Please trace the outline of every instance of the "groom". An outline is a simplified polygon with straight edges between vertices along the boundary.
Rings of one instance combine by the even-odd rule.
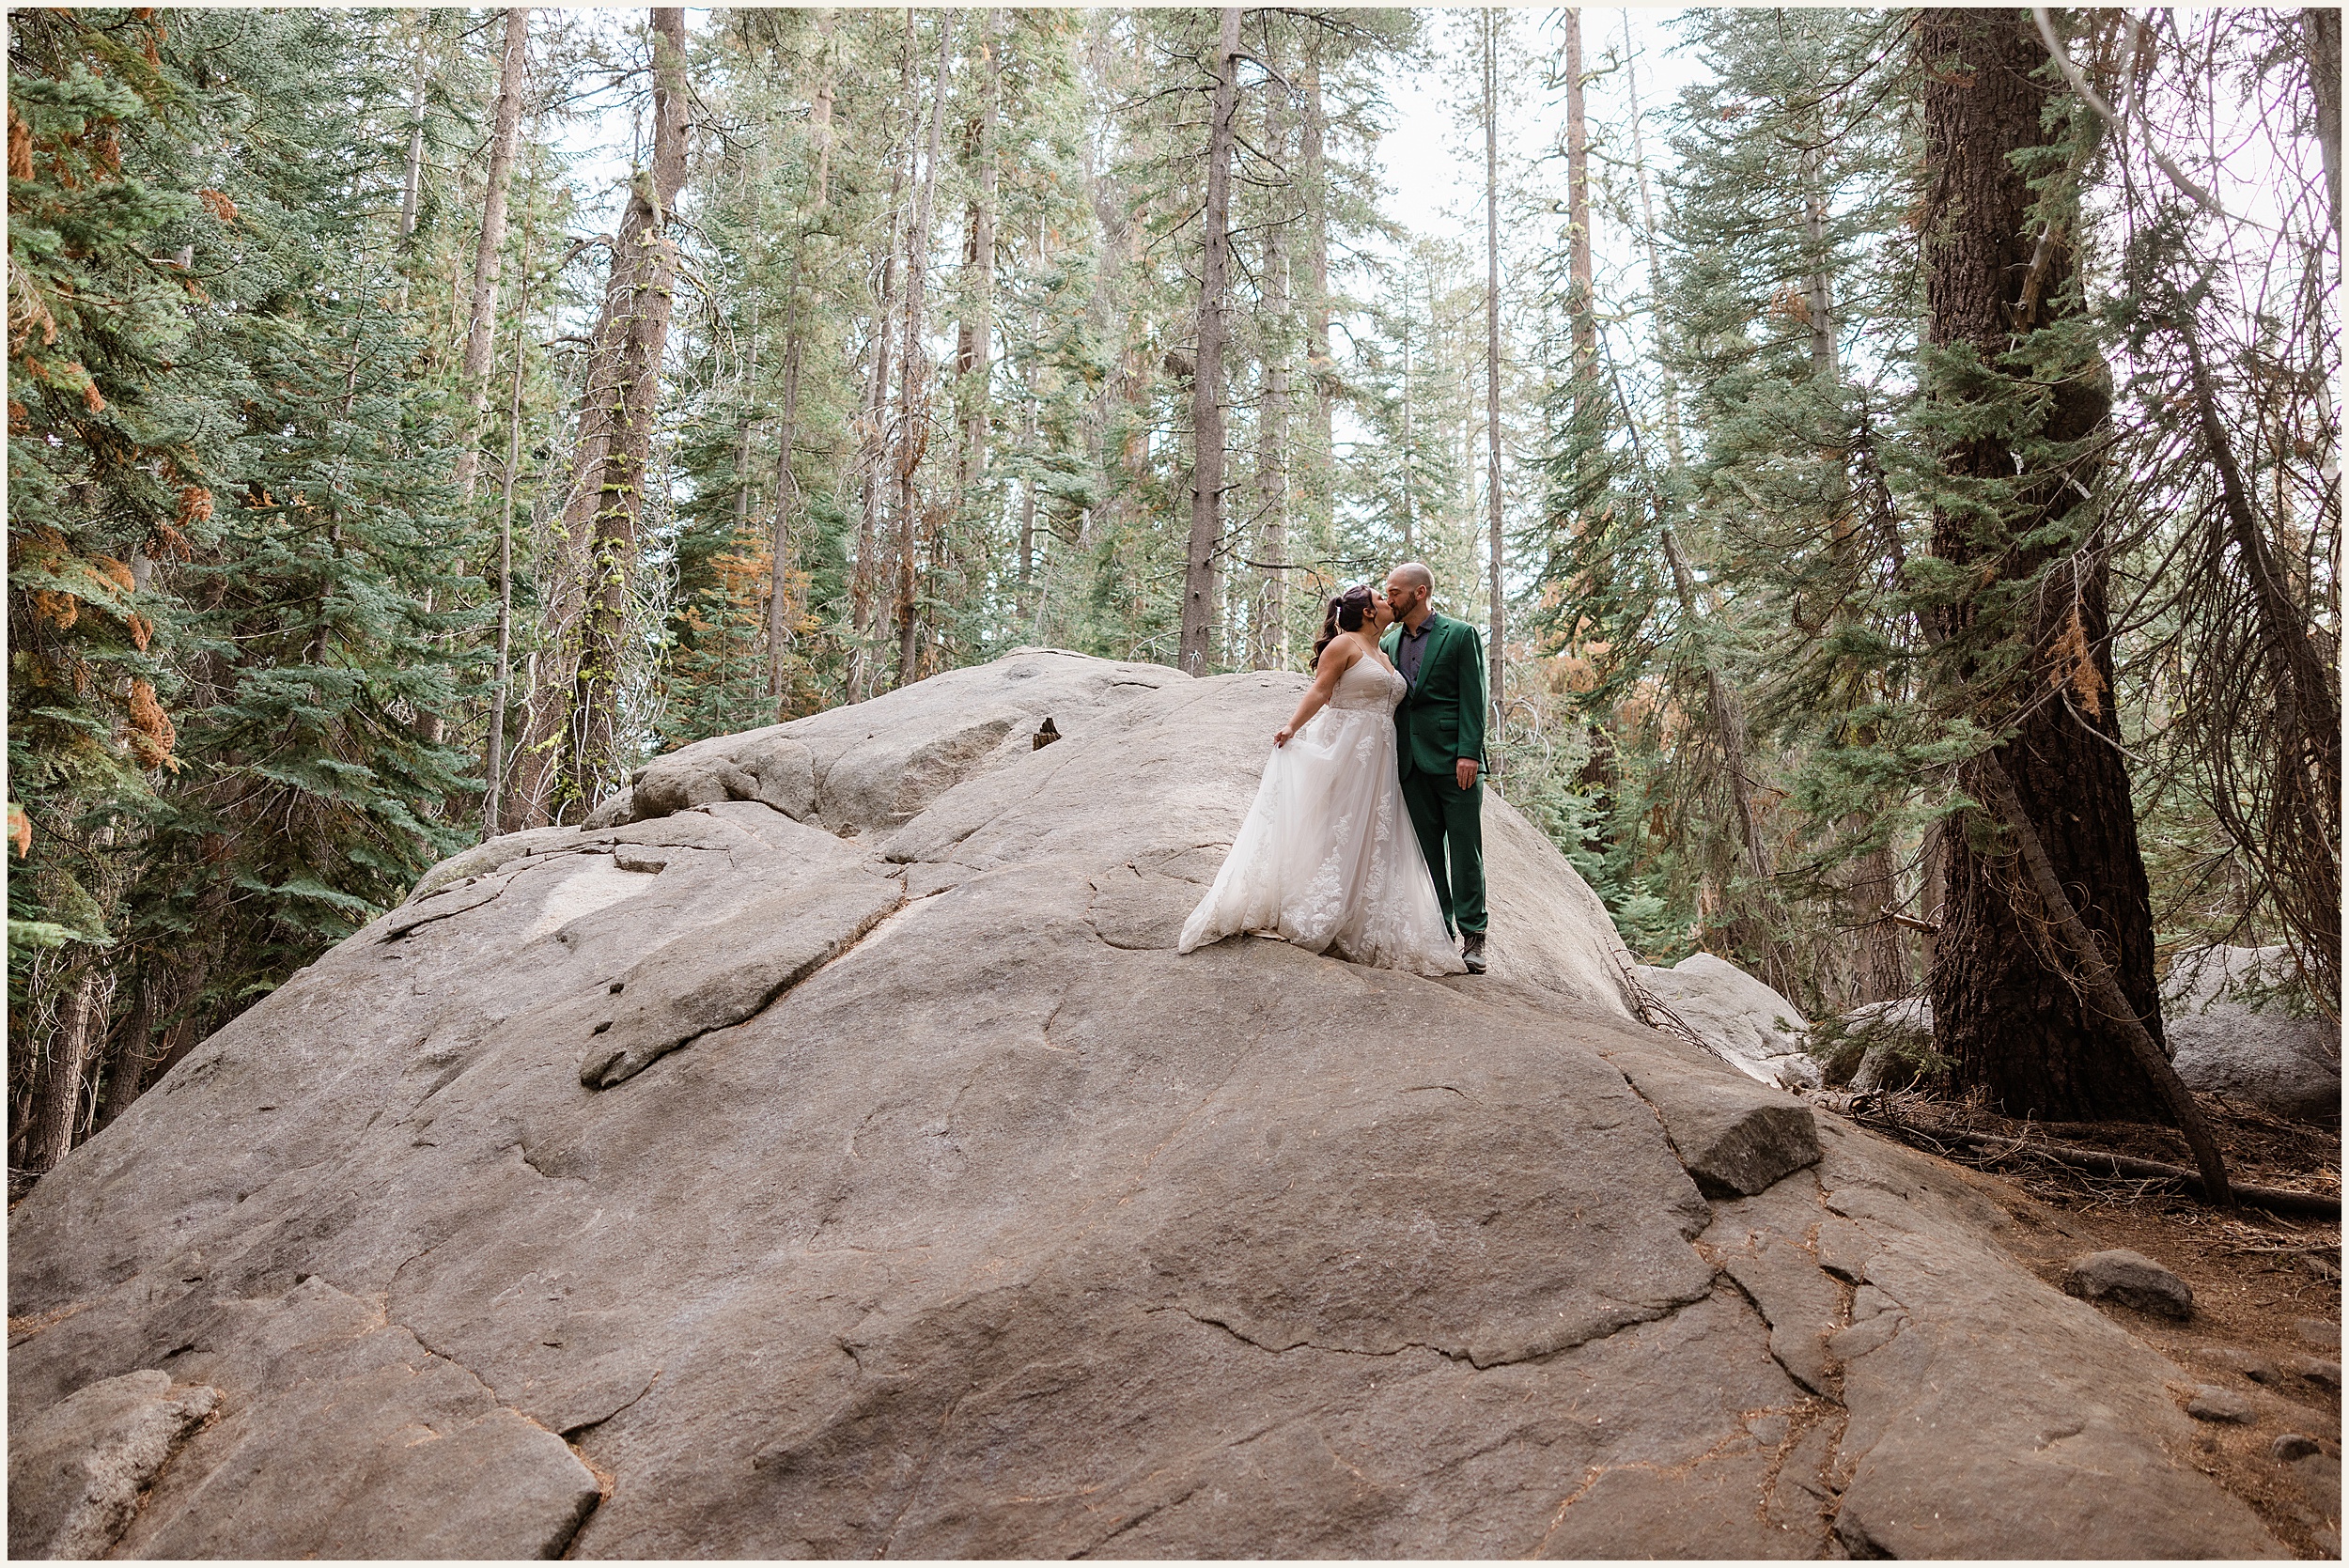
[[[1401,787],[1449,929],[1457,926],[1469,972],[1486,973],[1484,951],[1487,920],[1481,835],[1482,771],[1486,696],[1485,660],[1478,633],[1471,625],[1432,612],[1432,574],[1423,564],[1396,566],[1386,582],[1386,596],[1396,620],[1382,641],[1382,649],[1407,680],[1409,691],[1395,710]]]

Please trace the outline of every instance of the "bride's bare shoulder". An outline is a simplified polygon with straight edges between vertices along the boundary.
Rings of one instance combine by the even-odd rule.
[[[1316,674],[1334,677],[1341,675],[1365,656],[1363,650],[1353,639],[1342,637],[1330,644],[1321,653],[1315,666]]]

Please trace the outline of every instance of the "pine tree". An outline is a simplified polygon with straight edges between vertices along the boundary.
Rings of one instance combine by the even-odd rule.
[[[1964,696],[1966,716],[2001,742],[1960,770],[1968,795],[1991,807],[1990,817],[1947,835],[1948,898],[1931,972],[1936,1040],[1960,1085],[1983,1089],[2009,1113],[2056,1119],[2167,1119],[2172,1110],[2122,1037],[2126,1024],[2103,1017],[2066,972],[2082,958],[2045,934],[2062,919],[2016,872],[2017,839],[2033,834],[2114,970],[2130,1011],[2158,1044],[2152,917],[2113,704],[2106,542],[2083,473],[2094,474],[2089,451],[2106,434],[2110,393],[2085,334],[2072,236],[2078,232],[2071,140],[2092,132],[2077,102],[2049,132],[2046,108],[2056,92],[2047,53],[2027,18],[2012,11],[1928,11],[1917,36],[1930,183],[1923,213],[1929,331],[1920,428],[1941,453],[1933,536],[1940,677]],[[2054,176],[2035,194],[2031,174]]]

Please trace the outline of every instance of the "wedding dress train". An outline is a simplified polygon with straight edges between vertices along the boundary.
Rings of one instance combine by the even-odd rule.
[[[1341,675],[1330,703],[1268,758],[1256,797],[1208,893],[1186,922],[1177,948],[1183,954],[1242,932],[1272,933],[1300,947],[1355,962],[1432,975],[1466,972],[1445,927],[1435,890],[1400,790],[1392,710],[1408,691],[1403,676],[1367,656]]]

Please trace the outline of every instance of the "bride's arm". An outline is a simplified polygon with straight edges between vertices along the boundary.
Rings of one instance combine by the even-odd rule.
[[[1324,653],[1316,669],[1315,677],[1286,725],[1275,734],[1275,747],[1282,747],[1330,701],[1339,677],[1361,655],[1360,650],[1334,642]]]

